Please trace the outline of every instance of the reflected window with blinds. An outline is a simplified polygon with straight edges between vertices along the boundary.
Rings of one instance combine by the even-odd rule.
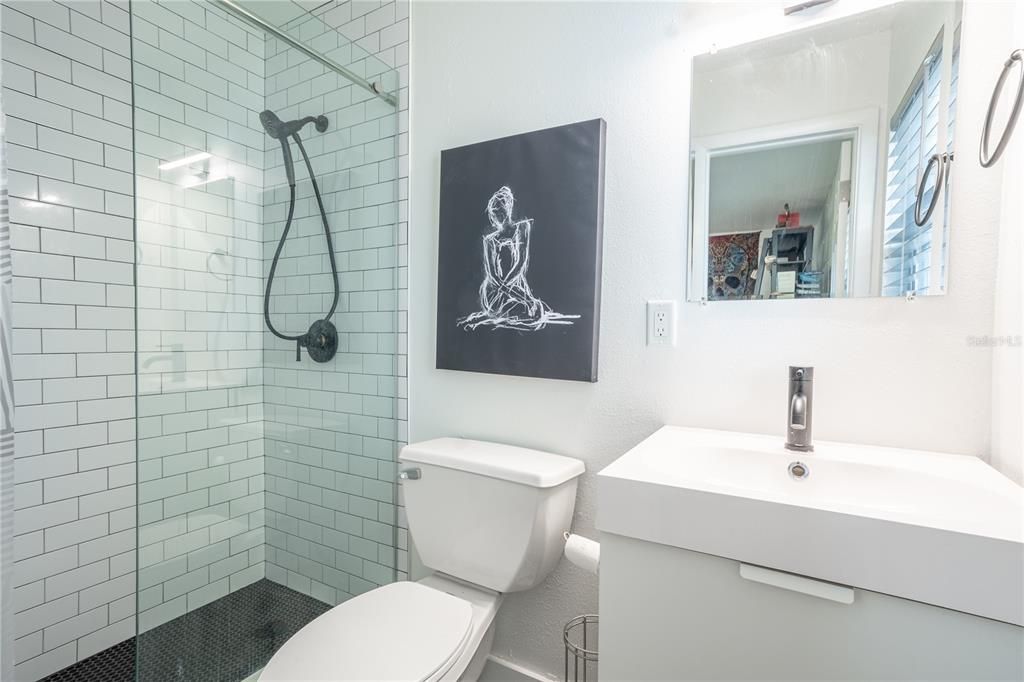
[[[885,225],[883,241],[881,290],[883,296],[904,296],[943,293],[945,285],[945,262],[948,226],[948,192],[924,225],[917,225],[914,218],[918,186],[929,159],[940,150],[952,151],[959,47],[956,40],[949,63],[943,60],[943,35],[940,31],[890,123],[887,172]],[[936,185],[938,173],[930,173],[924,188],[922,203],[928,205],[934,193],[942,189]],[[948,91],[943,88],[944,82],[949,84]]]

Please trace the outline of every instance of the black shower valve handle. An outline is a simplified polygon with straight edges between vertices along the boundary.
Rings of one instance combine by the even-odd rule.
[[[296,337],[296,362],[301,362],[301,352],[303,348],[309,349],[311,346],[311,338],[312,328],[309,331]]]
[[[302,343],[306,348],[311,358],[318,362],[326,362],[335,356],[338,346],[338,336],[336,327],[326,318],[313,322],[308,331],[302,338]]]
[[[296,362],[300,362],[302,349],[306,348],[313,359],[319,362],[325,362],[334,356],[338,345],[336,328],[327,319],[315,321],[306,333],[295,338],[296,346]]]

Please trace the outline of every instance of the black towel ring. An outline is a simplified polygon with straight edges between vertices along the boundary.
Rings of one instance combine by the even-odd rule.
[[[982,167],[987,168],[993,165],[1001,156],[1012,134],[1024,102],[1024,49],[1015,49],[1005,63],[994,88],[984,123],[979,150],[979,160]],[[1017,92],[1011,112],[1004,131],[999,139],[994,152],[988,153],[990,131],[996,106],[1001,95],[1004,84],[1015,62],[1021,66]]]

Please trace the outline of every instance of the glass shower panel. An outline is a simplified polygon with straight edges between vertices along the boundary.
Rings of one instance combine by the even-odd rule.
[[[239,680],[260,654],[258,644],[244,650],[263,624],[235,622],[230,634],[223,619],[234,616],[217,607],[232,593],[255,590],[264,578],[264,508],[261,315],[262,134],[251,125],[263,98],[263,36],[206,5],[186,1],[158,3],[146,0],[132,3],[136,191],[138,406],[138,608],[137,677],[148,680],[189,679],[230,679],[236,667]],[[227,634],[238,639],[234,661],[218,656],[211,643]]]
[[[323,200],[335,252],[341,296],[332,320],[338,331],[338,352],[332,361],[320,364],[305,356],[296,363],[295,344],[264,331],[267,577],[332,605],[395,579],[395,446],[397,277],[397,116],[395,107],[271,36],[267,41],[266,103],[283,121],[325,114],[329,128],[321,134],[309,127],[302,136]],[[276,327],[299,334],[330,310],[334,293],[331,260],[326,256],[322,220],[305,164],[295,153],[296,199],[293,222],[279,259],[270,300],[270,315]],[[397,92],[397,74],[346,39],[317,16],[307,14],[285,25],[288,33],[387,92]],[[269,269],[287,218],[290,194],[278,141],[266,138],[264,233],[265,273]]]
[[[136,670],[138,680],[241,680],[260,669],[286,639],[317,615],[353,595],[395,579],[395,367],[397,304],[396,109],[261,29],[210,2],[134,0],[132,6],[137,261],[138,501],[138,628]],[[299,132],[321,192],[334,247],[341,295],[331,322],[338,328],[338,352],[323,364],[270,333],[264,321],[264,297],[270,265],[284,227],[289,197],[280,141],[270,138],[259,120],[263,110],[273,110],[282,121],[325,114],[329,122],[323,134],[310,125]],[[329,311],[335,289],[321,219],[302,153],[292,144],[297,184],[293,225],[281,253],[268,309],[274,326],[290,335],[301,334]],[[377,83],[382,91],[397,91],[396,74],[298,5],[284,31],[310,48]],[[246,3],[258,15],[261,2]]]

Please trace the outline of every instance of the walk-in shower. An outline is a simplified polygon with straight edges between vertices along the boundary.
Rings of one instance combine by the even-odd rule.
[[[280,141],[284,165],[290,194],[287,218],[270,267],[264,298],[264,318],[268,329],[278,338],[296,342],[295,355],[296,361],[301,361],[301,348],[307,348],[311,358],[320,363],[331,361],[337,351],[338,339],[336,327],[330,321],[337,307],[340,293],[336,260],[326,211],[309,157],[298,133],[307,124],[314,123],[317,131],[321,133],[326,132],[328,125],[326,115],[310,116],[288,122],[282,122],[275,113],[267,109],[259,114],[260,121],[269,136]],[[288,335],[277,330],[271,321],[270,310],[271,293],[278,262],[293,221],[296,199],[296,185],[294,167],[290,146],[291,141],[295,142],[303,157],[316,200],[323,226],[327,254],[329,258],[334,291],[331,305],[324,317],[313,322],[306,334]]]
[[[240,680],[258,670],[296,630],[331,606],[396,578],[395,419],[396,164],[397,112],[392,102],[397,86],[395,71],[339,34],[334,1],[311,13],[285,2],[294,17],[277,26],[259,16],[266,3],[173,1],[132,3],[136,110],[138,345],[138,627],[136,671],[138,680]],[[211,156],[169,170],[160,166],[200,153]]]
[[[405,575],[399,562],[408,543],[395,490],[395,454],[404,433],[401,271],[405,264],[399,201],[407,173],[400,159],[399,69],[408,61],[405,3],[285,0],[5,0],[0,6],[3,129],[10,190],[16,467],[12,590],[13,618],[4,622],[5,641],[13,640],[15,671],[0,678],[28,682],[44,679],[238,682],[255,674],[291,635],[329,607]],[[8,649],[0,643],[0,666],[6,666]]]

